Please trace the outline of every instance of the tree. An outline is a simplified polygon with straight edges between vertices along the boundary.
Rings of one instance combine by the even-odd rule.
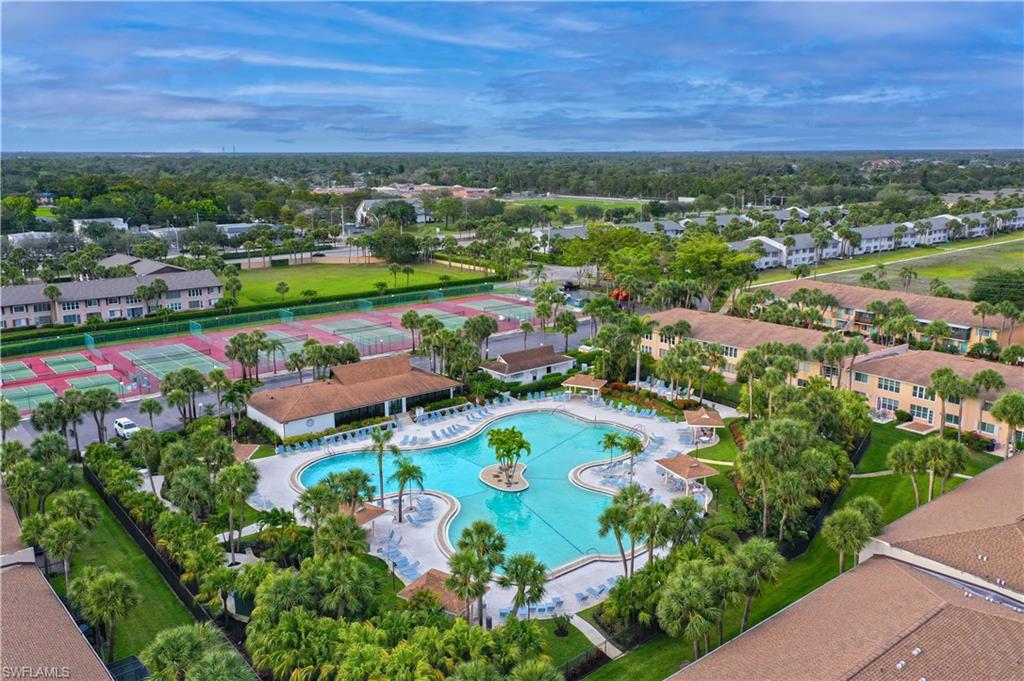
[[[695,571],[681,569],[674,573],[663,590],[657,604],[656,612],[659,624],[669,635],[691,639],[693,647],[693,655],[695,660],[700,657],[700,641],[709,636],[715,621],[722,615],[713,602],[711,591],[699,578],[699,574]]]
[[[741,632],[747,629],[752,602],[762,591],[765,586],[777,580],[785,563],[784,559],[777,552],[775,543],[767,539],[753,538],[738,547],[735,553],[735,563],[741,574],[742,591],[746,598],[741,623]]]
[[[630,478],[632,479],[635,458],[643,452],[644,448],[644,443],[637,435],[628,435],[620,439],[620,445],[624,453],[629,456],[630,466]]]
[[[628,318],[624,326],[624,330],[630,339],[635,357],[635,390],[639,391],[642,350],[642,342],[646,337],[650,337],[656,327],[657,323],[653,320],[646,316],[640,317],[634,315]]]
[[[569,348],[569,336],[576,332],[578,327],[575,315],[570,310],[564,310],[554,319],[554,326],[555,330],[563,335],[564,339],[564,352],[568,352]]]
[[[378,468],[378,476],[380,491],[380,495],[379,500],[382,508],[384,505],[384,487],[383,464],[385,454],[389,453],[396,457],[400,456],[401,452],[398,446],[391,443],[395,431],[379,429],[371,431],[371,451],[373,451],[376,457]]]
[[[143,428],[134,434],[128,444],[131,452],[139,457],[143,461],[154,494],[158,494],[155,484],[155,476],[159,471],[163,446],[163,442],[159,433],[150,428]]]
[[[6,398],[0,397],[0,433],[1,441],[6,443],[6,436],[8,432],[17,426],[20,421],[20,414],[16,406]]]
[[[450,575],[445,582],[445,587],[453,592],[459,599],[465,603],[465,621],[470,624],[471,614],[471,605],[474,600],[482,600],[487,588],[487,583],[490,578],[490,572],[484,560],[470,550],[459,550],[449,557],[449,571]]]
[[[480,575],[484,589],[478,593],[478,623],[481,627],[483,623],[482,600],[486,585],[495,569],[503,563],[506,541],[503,535],[489,522],[482,520],[477,520],[463,530],[455,545],[459,552],[468,552],[477,559],[482,567],[482,571]]]
[[[515,588],[512,605],[515,611],[525,606],[527,609],[527,619],[529,619],[529,608],[542,600],[546,591],[547,573],[547,567],[535,557],[534,553],[523,553],[509,556],[504,565],[504,574],[499,577],[498,583],[505,588]]]
[[[154,417],[160,415],[163,411],[163,407],[159,400],[152,398],[145,398],[139,402],[138,407],[139,412],[148,416],[150,421],[150,428],[154,430]]]
[[[354,555],[368,551],[367,531],[361,527],[352,515],[334,513],[327,516],[320,530],[320,537],[322,545],[330,549],[333,555],[350,554]]]
[[[381,575],[370,567],[369,563],[354,555],[346,555],[337,557],[332,556],[322,561],[316,575],[323,595],[321,601],[323,607],[334,610],[337,618],[341,620],[351,613],[357,614],[373,602],[380,589]]]
[[[289,291],[290,287],[287,282],[283,281],[280,281],[276,284],[275,291],[281,296],[282,302]]]
[[[389,478],[390,481],[395,481],[398,485],[398,522],[401,523],[403,519],[403,497],[405,490],[415,484],[422,491],[424,487],[424,474],[422,468],[415,464],[407,457],[399,457],[396,462],[396,468],[393,474]]]
[[[105,421],[106,415],[120,405],[120,400],[117,394],[109,388],[101,387],[83,391],[83,408],[92,414],[96,424],[99,441],[103,444],[106,440],[107,431]]]
[[[888,468],[897,474],[910,476],[915,498],[915,508],[920,507],[920,494],[917,477],[922,468],[918,452],[913,442],[904,440],[897,443],[890,448],[886,459]]]
[[[899,272],[899,276],[903,283],[905,293],[909,290],[911,283],[918,278],[918,274],[911,266],[903,266]]]
[[[337,508],[340,502],[340,496],[335,485],[326,479],[302,491],[293,506],[312,527],[312,536],[314,556],[319,553],[319,543],[320,529],[324,519]]]
[[[508,677],[509,681],[562,681],[564,678],[563,674],[549,661],[545,659],[535,658],[531,658],[523,661],[516,665],[511,671]]]
[[[57,309],[57,301],[61,298],[62,294],[61,289],[52,283],[43,288],[42,294],[50,301],[51,305],[52,320],[51,323],[55,324],[59,323],[59,317]]]
[[[258,471],[251,462],[246,461],[228,466],[222,470],[216,479],[214,487],[218,503],[227,507],[229,524],[228,539],[230,558],[230,564],[234,564],[236,541],[234,537],[235,527],[236,509],[241,516],[246,501],[256,490],[259,477]],[[239,527],[238,537],[240,541],[242,528]]]
[[[215,599],[219,601],[225,627],[228,622],[228,612],[227,601],[228,597],[234,589],[237,581],[238,572],[228,566],[220,566],[205,574],[203,578],[200,593],[205,598],[211,601]]]
[[[108,642],[107,665],[111,664],[114,659],[116,624],[135,608],[140,603],[140,596],[136,584],[122,573],[114,571],[99,572],[95,567],[83,571],[82,575],[73,581],[71,591],[72,599],[85,619],[96,625],[105,624]]]
[[[65,594],[71,594],[71,560],[72,554],[80,549],[86,538],[86,531],[83,525],[78,520],[68,517],[63,517],[50,522],[40,537],[40,546],[50,555],[60,557],[64,565],[65,587]]]
[[[826,518],[821,530],[822,536],[832,549],[837,551],[839,556],[839,569],[840,575],[845,569],[845,558],[847,554],[853,554],[859,552],[871,535],[871,528],[869,522],[860,511],[850,505],[836,511]]]
[[[523,349],[525,350],[527,347],[527,341],[529,334],[533,333],[535,329],[532,323],[524,320],[520,323],[519,327],[519,331],[523,332]]]
[[[1005,394],[996,401],[991,409],[991,413],[994,418],[1006,424],[1007,428],[1007,455],[1010,455],[1014,448],[1014,437],[1019,429],[1024,428],[1024,393],[1016,390]]]
[[[400,319],[400,324],[401,328],[409,330],[412,341],[412,351],[415,355],[416,349],[416,331],[421,328],[421,319],[418,313],[411,309],[404,312]]]
[[[476,345],[478,355],[482,353],[482,349],[485,343],[488,343],[490,336],[497,332],[499,328],[496,320],[488,315],[480,314],[472,317],[465,322],[462,331],[465,337]]]
[[[155,679],[166,681],[185,681],[187,672],[209,651],[223,645],[223,639],[210,623],[194,623],[161,630],[140,654],[140,658]]]
[[[532,450],[530,444],[516,427],[508,428],[494,428],[488,431],[487,436],[488,445],[495,451],[495,457],[501,469],[505,476],[507,485],[512,485],[519,461],[524,451],[528,456]]]

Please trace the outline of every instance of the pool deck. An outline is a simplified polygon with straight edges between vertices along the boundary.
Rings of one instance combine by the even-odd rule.
[[[470,429],[457,437],[423,446],[403,447],[403,453],[414,455],[417,449],[428,449],[471,437],[497,419],[514,414],[538,411],[558,412],[584,421],[610,424],[642,434],[645,440],[653,435],[663,439],[663,445],[651,448],[648,458],[634,462],[634,480],[645,489],[653,489],[654,496],[666,504],[685,493],[669,490],[655,461],[673,452],[689,452],[693,445],[680,445],[679,424],[595,406],[581,396],[566,401],[530,401],[514,400],[509,404],[488,407],[491,417],[470,423],[462,413],[443,422],[469,425]],[[371,554],[379,556],[385,541],[393,530],[395,541],[400,537],[399,551],[413,563],[418,561],[417,572],[422,573],[431,568],[447,570],[448,557],[452,550],[447,537],[447,526],[458,511],[458,501],[447,494],[428,489],[425,493],[433,502],[433,519],[418,526],[397,522],[397,494],[386,495],[385,506],[387,514],[366,525],[370,530]],[[588,555],[561,566],[551,566],[545,603],[558,596],[564,602],[557,610],[531,615],[540,618],[575,613],[602,600],[610,585],[608,580],[623,574],[621,556],[615,555]],[[255,506],[265,508],[274,506],[291,509],[300,492],[299,473],[310,463],[332,455],[366,450],[366,441],[362,443],[289,455],[267,457],[251,462],[260,470],[258,490],[249,501]],[[613,495],[617,490],[602,483],[601,474],[591,469],[608,463],[608,458],[603,457],[577,467],[568,474],[572,483],[594,491]],[[496,625],[501,623],[500,610],[510,607],[514,591],[493,583],[485,599],[485,614]],[[421,426],[403,418],[400,434],[425,437],[438,428],[437,420]],[[647,552],[637,548],[636,568],[646,563]],[[712,404],[726,418],[736,415],[732,408]],[[605,589],[599,596],[588,594],[588,587],[598,590]],[[403,510],[408,510],[409,498],[407,494]],[[586,594],[584,601],[577,594]]]

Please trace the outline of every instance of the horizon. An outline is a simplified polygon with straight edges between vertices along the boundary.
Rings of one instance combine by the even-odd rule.
[[[526,153],[661,153],[690,154],[1014,151],[1024,148],[1024,36],[1024,7],[1019,3],[625,3],[443,4],[354,3],[5,3],[3,6],[3,153],[297,153]]]

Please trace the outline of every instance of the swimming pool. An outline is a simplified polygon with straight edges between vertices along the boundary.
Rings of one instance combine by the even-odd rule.
[[[577,487],[569,479],[569,473],[575,466],[605,457],[600,442],[605,433],[623,431],[611,425],[586,423],[571,417],[550,412],[530,412],[500,418],[472,437],[454,444],[406,452],[424,471],[424,487],[447,493],[459,500],[462,507],[449,526],[449,540],[453,545],[464,527],[479,519],[490,520],[507,538],[506,554],[532,551],[550,570],[587,554],[617,554],[618,550],[613,536],[599,537],[597,517],[612,500],[609,496]],[[531,444],[533,453],[524,459],[529,489],[519,493],[502,492],[480,482],[480,469],[495,463],[493,451],[487,446],[486,434],[490,429],[517,426]],[[313,463],[302,471],[299,480],[303,486],[311,486],[332,472],[363,468],[378,485],[376,458],[372,452],[357,452],[329,457]],[[387,457],[384,464],[385,492],[397,492],[397,485],[386,480],[394,470],[394,457]]]

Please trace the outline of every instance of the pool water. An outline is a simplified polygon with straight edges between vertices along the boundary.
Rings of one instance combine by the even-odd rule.
[[[618,554],[614,536],[599,537],[597,517],[612,500],[609,496],[577,487],[569,479],[569,472],[578,465],[607,457],[600,444],[603,434],[620,430],[606,424],[589,424],[568,416],[545,412],[533,412],[500,418],[472,437],[456,443],[407,453],[424,471],[424,487],[444,492],[459,499],[462,508],[449,525],[449,540],[453,546],[463,528],[480,519],[492,522],[507,539],[506,555],[531,551],[551,569],[588,554]],[[492,429],[516,426],[531,445],[533,454],[523,457],[529,488],[521,493],[501,492],[481,482],[479,476],[481,469],[495,463],[493,450],[487,445],[487,432]],[[372,452],[358,452],[329,457],[312,464],[301,473],[300,482],[308,488],[332,472],[363,468],[378,486],[376,458]],[[395,457],[387,456],[384,463],[385,492],[397,492],[397,484],[386,480],[394,471]]]

